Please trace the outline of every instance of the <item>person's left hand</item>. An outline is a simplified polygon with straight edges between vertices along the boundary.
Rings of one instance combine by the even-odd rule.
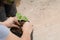
[[[29,22],[25,22],[22,28],[24,33],[25,33],[28,34],[26,33],[31,34],[33,29],[33,25]]]
[[[16,17],[11,17],[6,20],[7,21],[2,22],[2,24],[8,27],[19,27],[16,25],[17,23],[19,25],[18,21]],[[15,22],[16,24],[14,24]]]

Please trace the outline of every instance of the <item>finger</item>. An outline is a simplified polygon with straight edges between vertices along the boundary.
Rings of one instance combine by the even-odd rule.
[[[17,19],[17,17],[13,18],[15,19],[15,24],[16,22],[19,26],[20,24]]]
[[[12,27],[16,27],[19,28],[19,26],[14,24],[12,24]]]

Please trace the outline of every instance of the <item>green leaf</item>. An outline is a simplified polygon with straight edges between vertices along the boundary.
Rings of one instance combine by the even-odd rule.
[[[21,20],[28,21],[27,17],[26,16],[22,16],[21,19]]]
[[[18,20],[20,20],[22,16],[20,13],[16,13],[16,18],[17,16]]]
[[[25,16],[21,15],[21,13],[16,13],[16,15],[18,19],[18,20],[22,21],[20,20],[28,21],[28,18]]]

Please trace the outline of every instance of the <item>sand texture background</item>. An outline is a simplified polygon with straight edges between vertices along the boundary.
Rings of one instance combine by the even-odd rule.
[[[30,21],[31,19],[32,24],[33,22],[34,28],[34,32],[33,36],[34,40],[60,40],[60,0],[21,0],[21,2],[19,6],[17,8],[18,12],[21,13],[29,18]]]

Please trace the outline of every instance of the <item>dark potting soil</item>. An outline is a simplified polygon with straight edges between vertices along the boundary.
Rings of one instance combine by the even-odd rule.
[[[12,33],[19,37],[21,37],[23,33],[22,28],[23,24],[27,21],[21,20],[20,22],[19,20],[17,21],[21,24],[17,26],[19,26],[19,28],[15,27],[12,27],[10,30]],[[15,24],[17,25],[16,22]]]

